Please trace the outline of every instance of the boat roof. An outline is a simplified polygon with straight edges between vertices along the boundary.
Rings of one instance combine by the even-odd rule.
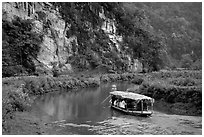
[[[142,100],[143,99],[152,100],[153,98],[143,95],[131,92],[119,91],[114,91],[110,92],[111,95],[122,96],[120,97],[125,98],[135,100]]]

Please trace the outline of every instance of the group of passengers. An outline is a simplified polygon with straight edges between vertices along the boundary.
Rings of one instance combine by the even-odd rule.
[[[119,98],[114,95],[112,97],[112,106],[114,106],[119,107],[123,109],[134,110],[140,111],[142,110],[146,110],[147,112],[148,108],[148,104],[151,103],[146,100],[143,100],[143,103],[140,99],[140,101],[137,101],[129,99]],[[116,85],[113,85],[112,87],[112,91],[116,91],[117,90]]]
[[[117,106],[124,109],[126,108],[127,104],[125,101],[125,100],[116,99],[113,104],[115,106]]]
[[[118,107],[122,108],[123,109],[135,110],[140,111],[142,110],[141,105],[142,107],[141,101],[137,102],[132,100],[117,98],[116,96],[112,96],[112,105]],[[143,110],[148,110],[147,103],[145,102],[143,102]]]

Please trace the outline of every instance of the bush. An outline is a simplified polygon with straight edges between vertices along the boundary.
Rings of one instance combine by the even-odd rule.
[[[26,94],[21,91],[17,91],[19,92],[11,91],[13,92],[9,92],[6,97],[3,98],[2,103],[2,118],[4,122],[7,119],[9,119],[13,117],[13,113],[16,111],[24,111],[28,109],[29,106],[30,108],[30,99],[27,94]]]
[[[195,83],[197,82],[193,79],[191,78],[176,78],[178,79],[174,79],[170,81],[170,85],[171,84],[178,86],[194,86],[198,84],[199,83]]]
[[[27,109],[29,105],[28,100],[29,102],[28,97],[29,96],[23,96],[25,95],[20,93],[14,92],[10,92],[9,95],[9,104],[11,105],[12,109],[12,110],[19,111],[23,111]]]
[[[12,81],[8,80],[9,81],[4,81],[5,84],[5,82],[10,86],[5,88],[4,86],[3,93],[5,94],[2,99],[2,126],[3,132],[8,132],[9,130],[9,126],[7,121],[10,119],[13,119],[15,115],[14,116],[14,112],[19,111],[23,111],[27,110],[30,106],[32,102],[30,100],[29,95],[24,92],[23,87],[19,86],[20,83],[22,84],[22,80],[21,82],[19,82],[21,80],[15,80],[13,79]],[[6,91],[6,95],[5,93]]]
[[[169,103],[174,103],[178,101],[176,101],[176,97],[177,97],[179,93],[178,89],[172,86],[171,86],[167,88],[166,91],[166,96],[164,98],[165,101]]]
[[[17,65],[19,66],[3,66],[2,69],[2,75],[3,77],[7,77],[16,76],[24,73],[25,75],[27,73],[25,68],[23,66]]]
[[[33,58],[37,58],[37,55],[40,49],[39,43],[40,44],[41,43],[43,39],[43,35],[39,34],[36,33],[32,31],[32,27],[33,25],[31,20],[24,20],[18,17],[16,17],[10,22],[4,19],[2,21],[2,49],[2,54],[3,52],[2,59],[3,77],[18,74],[14,70],[9,73],[9,71],[7,71],[7,68],[18,67],[16,66],[21,66],[20,70],[23,70],[29,73],[31,73],[35,71],[35,66],[33,62]],[[25,72],[20,72],[23,73]]]
[[[40,77],[29,77],[24,79],[25,81],[25,90],[27,90],[28,94],[31,95],[40,95],[46,93],[47,91],[54,90],[58,88],[58,84],[57,86],[56,81],[55,82],[53,77],[47,77],[49,76],[44,77],[42,76]]]
[[[143,80],[144,81],[142,77],[140,77],[136,76],[131,82],[138,85],[142,84]]]
[[[76,55],[69,58],[69,59],[71,63],[71,65],[75,67],[81,71],[88,69],[90,66],[89,62],[87,60],[85,55]]]
[[[162,72],[164,71],[158,72],[150,73],[151,76],[155,78],[161,79],[176,78],[191,78],[198,79],[202,79],[202,71],[193,71],[187,70],[184,70],[180,71],[170,71]]]
[[[86,56],[87,60],[89,63],[91,68],[94,69],[100,65],[102,64],[101,57],[100,59],[99,55],[92,51],[89,51]]]
[[[150,96],[156,99],[162,99],[162,98],[166,100],[167,102],[171,103],[176,102],[180,102],[184,103],[189,102],[193,102],[192,99],[194,96],[196,99],[203,100],[200,98],[198,98],[198,96],[202,97],[201,92],[202,94],[202,90],[201,87],[197,86],[189,86],[191,87],[185,86],[176,86],[170,85],[167,83],[163,83],[159,81],[155,82],[143,82],[141,86],[140,87],[140,93],[144,94],[148,96]]]
[[[109,80],[109,78],[107,74],[103,75],[102,75],[100,79],[102,82],[108,82]]]
[[[202,70],[202,61],[203,60],[199,59],[197,60],[192,64],[190,68],[193,70]]]
[[[190,107],[192,106],[196,108],[199,113],[196,112],[195,114],[200,114],[200,113],[202,109],[202,87],[200,86],[176,86],[170,85],[166,82],[154,81],[149,81],[151,82],[144,81],[140,87],[140,93],[151,97],[157,100],[164,100],[165,102],[174,104],[175,103],[183,103],[183,105],[187,104],[191,104],[188,107],[189,110],[191,110]]]
[[[89,84],[89,86],[96,87],[100,85],[100,81],[94,78],[90,78],[87,80]]]
[[[165,84],[160,82],[161,81],[151,82],[146,81],[142,83],[140,87],[140,93],[151,97],[155,99],[160,99],[165,97],[165,94],[166,88]]]

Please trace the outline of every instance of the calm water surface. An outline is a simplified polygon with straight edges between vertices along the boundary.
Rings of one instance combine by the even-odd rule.
[[[78,90],[72,91],[71,90],[67,92],[63,91],[60,93],[53,93],[47,94],[36,99],[35,103],[33,105],[33,111],[35,108],[37,112],[38,111],[40,117],[42,117],[50,122],[53,121],[57,121],[66,120],[67,122],[71,122],[79,124],[90,122],[92,123],[101,121],[108,118],[112,116],[112,112],[109,106],[109,102],[110,98],[109,93],[111,90],[111,85],[113,84],[105,84],[100,87],[92,88],[86,88]],[[118,90],[125,90],[129,87],[132,86],[128,84],[123,82],[124,83],[118,83],[117,86]]]

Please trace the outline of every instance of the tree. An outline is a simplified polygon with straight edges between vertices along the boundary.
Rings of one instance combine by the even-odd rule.
[[[193,63],[193,61],[190,54],[184,54],[183,56],[182,54],[181,67],[186,68],[190,68]]]
[[[103,10],[106,17],[115,21],[117,29],[117,34],[123,36],[124,41],[122,46],[129,47],[133,52],[133,57],[138,59],[144,63],[142,64],[148,64],[154,70],[158,70],[157,66],[162,64],[162,61],[159,53],[162,48],[162,44],[160,42],[160,38],[156,34],[151,32],[150,26],[148,25],[148,21],[143,11],[136,8],[131,8],[123,3],[111,3],[106,2],[100,3],[92,3],[86,2],[88,3],[52,3],[58,8],[61,15],[65,22],[70,25],[70,29],[68,31],[68,35],[76,35],[80,46],[80,51],[79,49],[80,54],[87,54],[87,50],[92,49],[101,49],[99,48],[89,48],[92,47],[96,47],[95,45],[99,45],[105,48],[105,47],[109,45],[108,37],[104,37],[105,35],[101,29],[101,25],[103,20],[99,15]],[[91,38],[95,41],[94,45],[89,42]],[[112,61],[118,64],[120,59],[116,61]]]
[[[149,21],[149,24],[153,27],[155,32],[157,33],[161,32],[163,33],[165,38],[165,42],[167,46],[167,52],[168,56],[171,56],[171,59],[180,61],[182,59],[182,55],[185,54],[191,54],[193,51],[194,55],[193,60],[201,59],[202,57],[201,48],[202,50],[202,3],[189,2],[187,3],[178,3],[168,2],[162,3],[134,3],[135,6],[139,9],[143,10],[148,17]]]
[[[32,31],[32,21],[30,20],[24,20],[18,17],[16,17],[10,22],[6,20],[2,20],[2,28],[3,34],[2,43],[3,57],[2,55],[3,72],[3,76],[7,76],[14,75],[14,73],[23,73],[22,71],[26,71],[30,73],[35,71],[35,66],[33,62],[33,59],[37,58],[37,55],[40,49],[39,43],[40,44],[41,43],[43,38],[41,34],[38,34]],[[16,70],[17,69],[21,68],[21,72],[19,69],[19,72],[15,72],[14,70],[16,66]],[[11,74],[8,70],[12,70],[13,69],[13,73]]]
[[[143,66],[148,66],[150,70],[154,71],[159,69],[162,65],[163,67],[163,60],[161,57],[162,52],[164,49],[164,45],[162,41],[162,37],[161,36],[156,34],[152,31],[151,31],[150,27],[147,22],[147,18],[146,17],[142,11],[136,9],[130,10],[123,10],[123,14],[121,14],[121,16],[116,19],[119,27],[118,34],[122,34],[124,41],[123,45],[129,47],[134,52],[132,53],[133,57],[139,59],[143,64]]]

